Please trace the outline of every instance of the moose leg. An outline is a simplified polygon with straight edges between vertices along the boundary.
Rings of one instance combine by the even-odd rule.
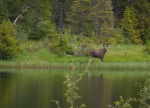
[[[103,62],[103,58],[101,58],[102,60],[102,64]]]
[[[93,62],[92,61],[92,57],[90,55],[89,63]]]
[[[99,58],[99,64],[101,59],[102,58]]]

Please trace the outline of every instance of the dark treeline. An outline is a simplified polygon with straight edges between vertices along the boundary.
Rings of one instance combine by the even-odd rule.
[[[71,46],[68,46],[68,44],[72,44],[77,41],[81,41],[85,43],[88,43],[92,41],[96,43],[111,44],[120,43],[124,43],[145,44],[150,38],[150,0],[0,0],[0,21],[1,25],[0,28],[1,44],[4,43],[3,37],[9,34],[11,36],[8,31],[10,26],[8,26],[11,20],[12,25],[13,25],[16,32],[14,37],[20,42],[29,39],[36,40],[43,39],[49,39],[49,43],[50,48],[57,51],[61,49],[65,50],[71,49]],[[83,37],[87,39],[83,41]],[[58,48],[63,46],[65,48]],[[84,47],[84,45],[81,46]]]

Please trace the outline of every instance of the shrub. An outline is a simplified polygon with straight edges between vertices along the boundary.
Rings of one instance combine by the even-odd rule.
[[[142,44],[142,40],[140,39],[135,39],[137,38],[133,39],[133,43],[136,44]]]
[[[27,31],[23,30],[22,26],[18,25],[15,26],[17,32],[16,35],[16,37],[19,42],[19,43],[24,42],[28,40],[28,35]]]
[[[64,33],[63,36],[67,38],[68,42],[68,44],[73,47],[74,47],[77,42],[77,37],[79,36],[72,33],[70,28],[65,30],[64,29]]]
[[[70,43],[69,45],[69,41],[68,37],[69,37],[67,33],[63,33],[65,34],[61,35],[59,40],[57,41],[59,42],[51,43],[50,46],[50,50],[60,56],[66,54],[73,54],[74,52],[73,47]]]
[[[94,43],[93,42],[90,38],[83,37],[81,38],[80,39],[78,43],[79,45],[79,49],[76,51],[79,51],[75,53],[79,56],[88,56],[89,55],[90,45]]]
[[[141,86],[143,85],[136,83],[136,84],[140,89],[140,90],[138,94],[140,96],[138,100],[140,102],[139,106],[140,104],[140,108],[150,108],[150,102],[149,104],[150,96],[150,91],[149,93],[150,89],[150,79],[147,79],[145,83],[144,82],[144,87]]]

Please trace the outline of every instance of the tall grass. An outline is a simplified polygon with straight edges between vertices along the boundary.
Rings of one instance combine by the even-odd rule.
[[[16,62],[0,61],[0,67],[7,68],[41,68],[45,69],[43,68],[56,69],[71,69],[73,64],[76,68],[77,69],[85,69],[85,67],[89,64],[87,63],[77,62],[73,63],[73,62],[68,63],[56,62],[47,62],[43,61],[39,62],[41,61],[34,63],[36,62]],[[89,65],[89,69],[92,70],[92,69],[96,70],[94,69],[101,70],[128,70],[126,69],[133,70],[131,69],[138,70],[149,70],[150,68],[150,62],[131,62],[125,63],[113,62],[111,63],[92,63]]]

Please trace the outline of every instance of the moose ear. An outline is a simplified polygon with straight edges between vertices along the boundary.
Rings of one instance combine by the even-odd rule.
[[[108,44],[104,45],[103,43],[103,47],[106,47],[104,46],[108,47]]]

